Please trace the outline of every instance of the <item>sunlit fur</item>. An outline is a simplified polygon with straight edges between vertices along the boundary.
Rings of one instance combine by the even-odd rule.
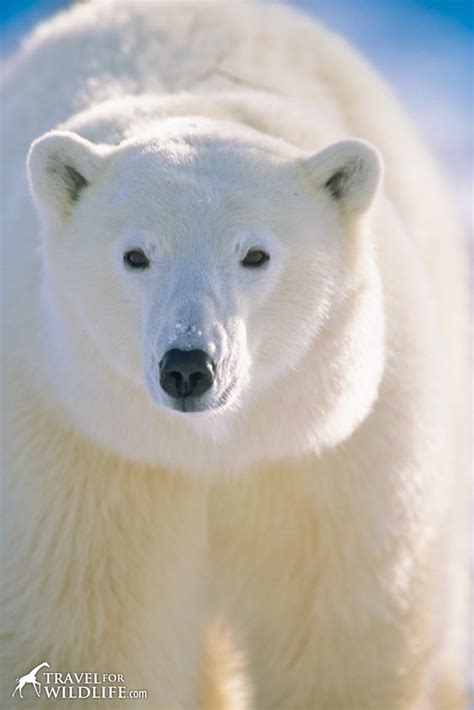
[[[72,8],[38,29],[7,68],[3,136],[9,195],[5,206],[6,272],[3,320],[9,332],[4,340],[5,530],[3,627],[6,634],[2,705],[7,707],[16,678],[44,659],[56,670],[124,672],[129,687],[149,689],[141,708],[208,707],[219,700],[223,707],[435,710],[444,703],[461,707],[466,589],[462,568],[464,436],[461,392],[464,383],[462,250],[445,187],[395,101],[373,73],[341,40],[285,7],[244,4],[97,0]],[[181,413],[159,384],[159,361],[171,347],[206,350],[217,364],[214,385]],[[144,250],[151,264],[143,271],[128,270],[122,256],[134,247]],[[271,259],[259,269],[241,264],[250,247],[264,249]],[[228,628],[216,635],[208,626],[219,617]]]

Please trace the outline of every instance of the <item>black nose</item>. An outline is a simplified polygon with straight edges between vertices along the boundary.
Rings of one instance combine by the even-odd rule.
[[[213,385],[215,367],[214,363],[207,353],[201,350],[194,350],[186,351],[178,349],[172,349],[166,352],[160,363],[160,384],[167,394],[175,398],[196,397],[207,391]]]

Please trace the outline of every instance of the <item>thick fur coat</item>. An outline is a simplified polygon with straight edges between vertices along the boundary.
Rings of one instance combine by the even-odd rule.
[[[464,298],[462,245],[444,183],[404,114],[384,84],[353,50],[324,28],[286,7],[239,3],[94,0],[65,11],[35,30],[9,65],[3,89],[4,226],[3,371],[4,444],[2,602],[3,651],[2,707],[9,707],[16,678],[43,661],[62,672],[88,670],[124,673],[128,687],[149,690],[139,707],[379,710],[432,710],[462,707],[466,581],[463,575],[464,496],[463,331]],[[195,403],[175,404],[160,387],[160,359],[169,347],[206,350],[217,364],[212,389]],[[124,255],[137,248],[148,260],[141,274],[124,267]],[[244,268],[252,248],[270,257],[262,268]],[[24,707],[51,706],[30,689]],[[70,707],[95,706],[75,699]]]

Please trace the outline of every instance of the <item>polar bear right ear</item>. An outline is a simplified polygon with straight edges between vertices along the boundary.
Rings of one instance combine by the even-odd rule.
[[[95,180],[107,149],[103,146],[98,146],[74,133],[65,131],[52,131],[43,135],[32,143],[27,160],[28,174],[31,191],[41,216],[51,226],[60,226],[69,215],[73,206],[80,199],[82,192]]]
[[[350,139],[331,145],[310,157],[308,166],[313,179],[319,187],[327,191],[340,211],[349,216],[355,216],[368,210],[376,195],[383,177],[383,162],[379,152],[372,144],[360,139]]]

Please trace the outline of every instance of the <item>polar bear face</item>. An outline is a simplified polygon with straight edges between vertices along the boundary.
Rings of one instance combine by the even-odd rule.
[[[365,359],[376,381],[378,369],[373,362],[374,335],[353,332],[359,313],[356,303],[361,291],[378,290],[371,241],[366,235],[364,215],[372,202],[380,180],[380,161],[374,148],[359,140],[339,143],[313,155],[238,125],[198,119],[175,119],[162,122],[148,132],[114,147],[95,145],[70,132],[52,132],[34,142],[29,159],[30,182],[43,224],[44,275],[54,302],[67,313],[113,375],[145,391],[155,406],[172,417],[224,417],[257,405],[272,393],[284,393],[297,373],[304,386],[296,398],[304,409],[308,396],[318,404],[320,432],[323,419],[341,408]]]

